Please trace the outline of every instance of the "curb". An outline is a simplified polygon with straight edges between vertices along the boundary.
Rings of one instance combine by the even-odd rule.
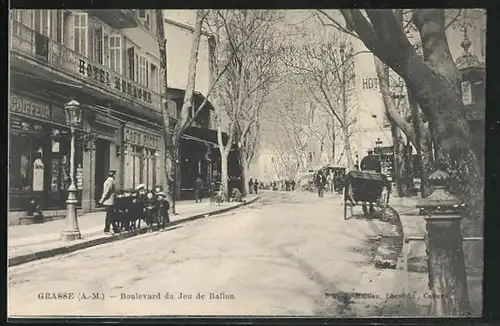
[[[12,257],[8,259],[8,267],[11,267],[42,259],[50,258],[56,256],[88,248],[129,238],[148,232],[148,228],[143,228],[141,229],[127,232],[116,235],[103,237],[83,242],[77,244],[54,248],[28,254]],[[247,201],[229,207],[225,207],[208,213],[200,213],[168,223],[165,227],[169,227],[211,216],[221,214],[234,209],[253,203],[261,198],[258,196]]]

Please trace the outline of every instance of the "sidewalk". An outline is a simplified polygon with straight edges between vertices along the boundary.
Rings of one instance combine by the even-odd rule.
[[[139,230],[127,232],[123,232],[117,235],[106,235],[102,232],[105,218],[105,212],[96,212],[78,216],[78,221],[82,239],[69,242],[61,241],[60,238],[61,232],[65,226],[65,219],[52,221],[41,224],[21,225],[8,227],[8,248],[9,266],[13,266],[39,259],[46,258],[105,243],[123,239],[147,232],[147,228],[143,227]],[[184,222],[202,218],[208,215],[213,215],[251,203],[259,198],[254,195],[246,196],[246,202],[242,203],[223,203],[217,206],[209,204],[208,200],[201,203],[187,202],[182,201],[176,203],[176,207],[177,215],[170,215],[170,223],[168,227]]]

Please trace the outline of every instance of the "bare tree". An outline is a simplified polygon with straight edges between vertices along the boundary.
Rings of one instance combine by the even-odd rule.
[[[318,107],[324,110],[330,114],[332,119],[335,119],[339,126],[341,131],[344,144],[344,151],[349,169],[354,169],[354,164],[351,147],[351,137],[356,120],[353,115],[354,111],[354,101],[351,100],[351,95],[354,89],[354,63],[353,58],[355,55],[352,46],[343,42],[334,36],[326,42],[309,43],[302,46],[289,47],[289,55],[286,59],[286,65],[294,70],[294,72],[302,77],[302,85],[308,90],[310,98],[316,103]]]
[[[192,40],[188,71],[187,83],[180,115],[176,117],[177,111],[175,103],[165,100],[161,108],[165,149],[164,152],[165,170],[164,170],[166,182],[165,189],[169,199],[172,203],[172,213],[176,213],[175,206],[175,202],[178,196],[177,180],[179,180],[180,166],[179,154],[180,142],[181,137],[186,129],[193,123],[200,112],[202,112],[215,85],[220,79],[227,69],[228,65],[221,66],[217,76],[212,76],[212,82],[203,102],[196,108],[193,107],[194,103],[193,99],[196,82],[196,70],[198,59],[199,46],[202,32],[203,24],[210,10],[197,10],[195,27],[192,33]],[[161,59],[161,66],[163,73],[163,81],[164,95],[168,94],[167,75],[167,59],[166,50],[167,42],[165,32],[165,23],[163,14],[163,10],[156,10],[157,30],[159,41],[159,47]],[[237,43],[228,58],[232,58],[241,45]]]
[[[219,10],[212,13],[209,25],[211,29],[215,29],[214,50],[211,62],[214,71],[218,72],[221,66],[227,66],[227,71],[216,86],[213,98],[216,103],[216,119],[218,134],[218,139],[222,162],[221,171],[221,179],[223,190],[227,195],[228,181],[228,152],[238,146],[239,150],[244,154],[239,157],[242,161],[244,183],[246,188],[247,169],[249,164],[246,160],[249,156],[243,152],[248,149],[242,146],[251,131],[255,129],[263,102],[270,93],[278,75],[277,67],[275,63],[280,50],[280,38],[273,27],[273,23],[279,13],[269,10]],[[229,140],[224,144],[222,137],[223,118],[227,119]],[[242,44],[240,48],[235,48],[238,43]]]

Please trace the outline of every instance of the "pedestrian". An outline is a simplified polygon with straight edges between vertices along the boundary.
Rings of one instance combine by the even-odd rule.
[[[98,203],[101,205],[105,206],[106,209],[105,226],[103,231],[106,233],[110,233],[110,227],[112,224],[114,233],[119,233],[120,231],[117,225],[115,217],[115,208],[116,188],[114,183],[114,179],[116,175],[116,171],[111,169],[108,173],[108,176],[103,185],[103,192],[101,198]]]
[[[324,176],[322,171],[320,169],[317,173],[316,178],[316,184],[318,192],[318,195],[321,199],[324,195],[324,188],[326,183],[326,179]]]
[[[258,180],[256,179],[253,184],[254,193],[257,194],[258,192]]]
[[[373,154],[373,150],[368,150],[368,155],[363,158],[360,165],[362,171],[374,171],[378,173],[381,173],[381,165],[380,161],[377,156]]]
[[[157,199],[157,206],[158,204],[157,212],[160,222],[160,229],[164,229],[166,224],[170,223],[168,210],[170,209],[170,204],[165,193],[162,191],[160,191],[156,193]]]
[[[363,158],[360,163],[361,171],[365,171],[372,172],[381,173],[381,165],[380,161],[377,156],[373,155],[373,150],[369,150],[368,155]],[[373,215],[374,211],[373,203],[371,201],[369,204],[369,212],[367,209],[366,202],[363,202],[362,207],[363,211],[365,215]]]
[[[195,202],[197,203],[202,201],[202,195],[203,183],[202,179],[198,176],[195,181]]]
[[[253,192],[253,181],[251,177],[248,182],[249,194],[252,194]]]
[[[291,183],[292,191],[295,191],[296,184],[295,180],[292,180]]]

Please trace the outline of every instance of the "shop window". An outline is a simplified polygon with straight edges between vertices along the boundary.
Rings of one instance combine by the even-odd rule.
[[[10,143],[9,150],[10,148],[9,163],[9,187],[10,191],[21,192],[31,190],[31,171],[30,164],[31,160],[30,141],[29,136],[19,135],[11,135]]]
[[[124,185],[125,189],[130,189],[134,188],[134,177],[133,160],[133,156],[131,153],[127,152],[126,154],[125,152],[125,166]]]
[[[143,179],[143,183],[145,183],[148,188],[152,188],[155,186],[156,176],[156,158],[155,153],[157,152],[153,149],[146,149],[145,151],[144,162],[144,168],[143,172],[144,174]]]
[[[11,135],[9,162],[9,170],[10,182],[9,189],[14,192],[35,191],[44,191],[44,182],[46,158],[44,147],[44,142],[43,138],[31,136],[27,134]]]
[[[132,189],[141,183],[144,183],[142,173],[143,169],[143,147],[137,146],[130,146],[130,148],[125,155],[125,188]]]

